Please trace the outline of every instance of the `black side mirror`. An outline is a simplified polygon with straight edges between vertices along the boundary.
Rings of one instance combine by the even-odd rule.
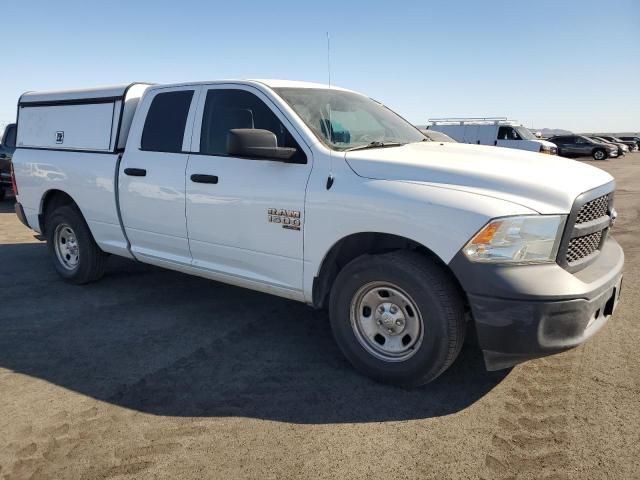
[[[261,129],[231,129],[227,136],[227,154],[231,156],[235,156],[260,159],[266,159],[287,162],[293,157],[297,150],[293,148],[277,147],[277,136],[271,131]]]
[[[16,124],[9,124],[6,128],[2,139],[1,144],[5,145],[5,147],[11,148],[15,148],[16,140]]]

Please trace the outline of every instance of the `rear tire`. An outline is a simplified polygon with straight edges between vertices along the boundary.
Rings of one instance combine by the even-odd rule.
[[[605,160],[609,157],[606,151],[602,149],[595,149],[592,154],[594,160]]]
[[[74,284],[85,284],[99,279],[103,275],[107,256],[97,245],[85,221],[77,207],[69,205],[64,205],[54,210],[46,219],[45,231],[49,253],[58,274],[65,280]]]
[[[428,383],[445,371],[455,360],[463,344],[465,333],[464,297],[447,269],[435,260],[415,252],[397,251],[391,253],[358,257],[343,268],[333,285],[330,297],[330,319],[335,339],[344,354],[357,370],[377,381],[410,387]]]

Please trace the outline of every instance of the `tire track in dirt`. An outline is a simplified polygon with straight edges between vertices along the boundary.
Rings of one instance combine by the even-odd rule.
[[[157,463],[159,458],[171,455],[183,447],[183,440],[205,433],[205,428],[190,421],[162,434],[148,428],[141,428],[140,434],[122,438],[121,425],[130,424],[135,413],[127,412],[115,414],[109,412],[108,407],[93,407],[79,412],[63,411],[54,414],[37,429],[30,425],[23,429],[18,439],[4,446],[13,462],[2,466],[0,473],[2,480],[42,479],[46,478],[105,479],[125,475],[137,476]],[[96,443],[103,448],[96,449]]]
[[[537,360],[517,367],[513,373],[513,383],[505,394],[506,399],[497,423],[497,429],[491,440],[491,448],[485,458],[484,479],[509,479],[564,480],[569,478],[568,474],[571,460],[569,453],[571,442],[569,423],[572,393],[570,381],[579,353],[574,350],[559,356],[553,356]]]

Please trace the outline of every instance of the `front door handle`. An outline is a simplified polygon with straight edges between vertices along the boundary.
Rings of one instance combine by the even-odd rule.
[[[193,174],[190,178],[192,182],[199,183],[213,184],[217,184],[218,182],[218,176],[213,175],[199,174]]]
[[[137,176],[141,177],[146,176],[146,172],[147,173],[146,169],[136,168],[124,168],[124,173],[129,176]]]

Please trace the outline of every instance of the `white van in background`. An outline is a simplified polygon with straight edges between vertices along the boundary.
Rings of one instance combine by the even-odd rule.
[[[526,150],[555,155],[558,148],[552,143],[538,138],[526,128],[516,121],[509,120],[505,117],[491,118],[450,118],[430,119],[427,129],[442,132],[462,143],[496,146]]]

